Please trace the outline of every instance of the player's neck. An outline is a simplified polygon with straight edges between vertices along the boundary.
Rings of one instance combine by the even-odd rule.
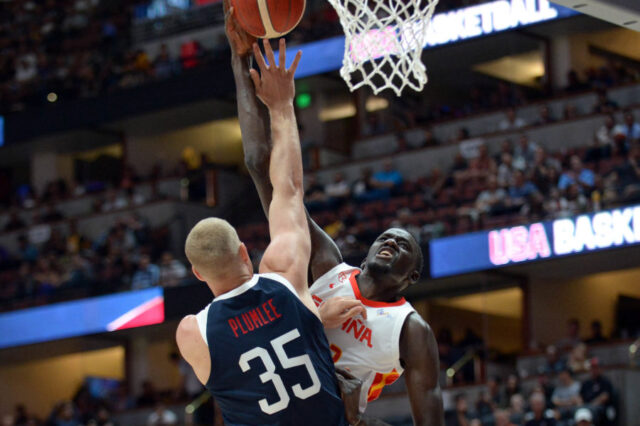
[[[397,282],[392,277],[380,276],[377,274],[373,274],[366,269],[355,278],[361,295],[365,298],[374,301],[392,303],[400,299],[397,289]]]
[[[216,297],[233,290],[238,287],[250,280],[253,276],[253,273],[245,269],[243,270],[238,270],[237,272],[229,274],[223,277],[207,283],[210,289]]]

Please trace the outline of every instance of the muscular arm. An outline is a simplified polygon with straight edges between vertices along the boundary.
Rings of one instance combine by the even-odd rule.
[[[268,130],[269,122],[266,108],[258,102],[254,92],[254,87],[249,76],[250,60],[232,53],[232,67],[236,84],[236,93],[238,101],[238,115],[241,129],[245,162],[258,193],[264,210],[268,217],[273,190],[269,176],[269,167],[271,152],[271,147]],[[308,225],[311,238],[311,255],[309,267],[312,279],[315,280],[335,266],[342,262],[342,257],[334,241],[316,224],[305,210]]]
[[[307,281],[307,271],[311,248],[310,239],[303,203],[303,174],[299,139],[293,104],[294,89],[293,76],[300,57],[299,51],[290,69],[285,68],[285,44],[283,38],[280,41],[278,66],[268,41],[264,41],[265,53],[270,65],[267,65],[257,45],[254,43],[254,53],[261,72],[250,70],[251,77],[258,97],[268,108],[271,125],[271,135],[273,144],[269,172],[269,177],[273,188],[271,202],[269,206],[269,230],[271,241],[264,254],[260,266],[260,272],[276,272],[288,279],[295,288],[303,301],[308,294]]]
[[[438,380],[439,374],[439,360],[436,340],[430,327],[416,312],[408,317],[404,323],[400,341],[400,356],[405,368],[405,379],[411,407],[414,425],[427,426],[444,426],[442,395]]]

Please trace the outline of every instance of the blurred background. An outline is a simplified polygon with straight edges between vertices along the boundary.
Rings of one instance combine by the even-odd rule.
[[[543,1],[440,0],[423,57],[430,79],[422,94],[406,90],[402,97],[363,89],[350,94],[338,73],[343,53],[343,35],[336,13],[326,1],[308,0],[304,20],[287,38],[290,45],[303,50],[295,101],[304,156],[307,207],[316,221],[335,238],[347,261],[359,265],[374,237],[390,225],[404,227],[418,239],[426,256],[423,277],[405,295],[437,333],[447,425],[640,425],[640,403],[640,33]],[[267,225],[244,164],[221,2],[214,0],[4,0],[0,4],[0,418],[2,425],[129,425],[212,424],[212,402],[176,349],[174,334],[179,318],[202,308],[212,299],[208,289],[193,279],[182,249],[189,228],[203,216],[222,216],[236,226],[257,265],[268,242]],[[368,412],[395,425],[412,424],[402,377],[369,406]],[[626,14],[627,27],[636,26],[635,15]]]

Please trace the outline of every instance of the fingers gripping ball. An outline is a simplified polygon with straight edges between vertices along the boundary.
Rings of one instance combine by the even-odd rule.
[[[306,4],[306,0],[231,0],[231,6],[233,7],[235,17],[242,28],[248,33],[255,37],[268,39],[281,37],[294,29],[300,21],[303,15]]]

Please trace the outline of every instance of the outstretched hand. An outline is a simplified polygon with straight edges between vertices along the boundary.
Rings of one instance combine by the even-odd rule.
[[[298,51],[294,59],[290,68],[286,70],[286,44],[283,38],[279,40],[279,59],[277,65],[275,57],[268,40],[264,39],[263,43],[266,57],[269,64],[267,65],[257,43],[253,44],[254,55],[258,66],[260,70],[260,75],[254,68],[249,71],[254,84],[256,94],[261,101],[271,110],[275,108],[292,105],[293,99],[295,92],[294,75],[301,56],[301,51]]]
[[[253,43],[255,43],[256,38],[245,31],[238,23],[235,16],[235,9],[231,7],[228,0],[224,0],[223,4],[225,16],[225,31],[233,52],[237,55],[241,57],[248,55],[251,51]]]

